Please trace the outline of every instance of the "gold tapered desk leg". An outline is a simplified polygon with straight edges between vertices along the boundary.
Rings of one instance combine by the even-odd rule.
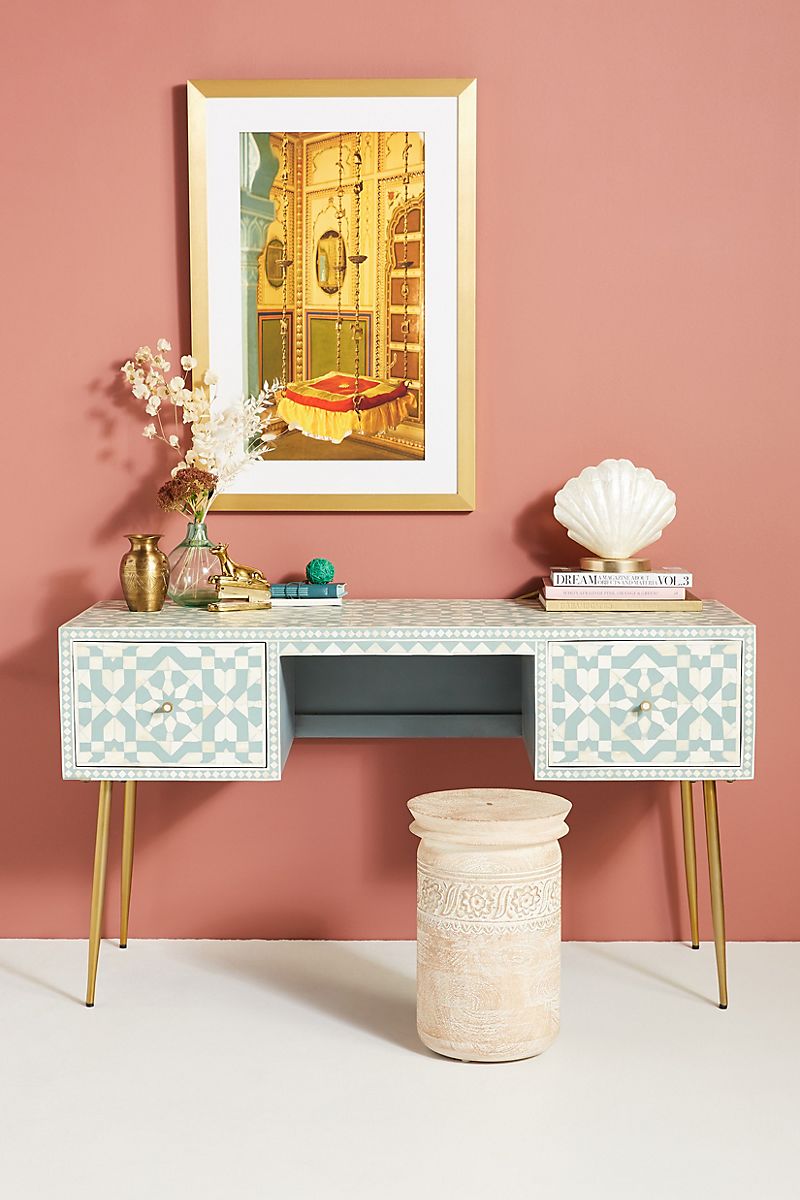
[[[120,948],[127,948],[133,868],[137,781],[126,781],[124,792],[121,884],[120,933]]]
[[[719,990],[719,1007],[725,1009],[728,1005],[726,958],[726,942],[723,885],[717,800],[716,781],[706,779],[703,783],[705,816],[711,895],[711,901]]]
[[[682,824],[685,868],[692,949],[699,949],[698,897],[695,830],[693,808],[692,785],[690,781],[681,781]]]
[[[102,781],[100,785],[93,876],[90,918],[88,973],[86,999],[86,1007],[94,1006],[96,979],[100,946],[109,831],[112,785],[110,781]]]

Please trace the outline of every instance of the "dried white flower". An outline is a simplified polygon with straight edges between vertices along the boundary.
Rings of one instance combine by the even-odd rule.
[[[210,419],[210,398],[204,387],[197,387],[191,393],[184,389],[181,394],[184,402],[184,413],[183,418],[185,423],[200,423]]]
[[[218,480],[218,490],[228,486],[248,464],[261,458],[277,435],[264,430],[273,412],[280,381],[266,382],[257,397],[250,397],[221,411],[216,410],[216,390],[218,375],[211,369],[204,372],[203,384],[190,389],[186,385],[186,374],[198,368],[198,361],[191,355],[181,355],[180,364],[185,375],[165,379],[171,367],[162,354],[172,349],[170,343],[162,337],[156,344],[156,355],[146,346],[139,347],[133,359],[125,363],[121,370],[136,399],[146,401],[145,410],[149,416],[156,416],[167,400],[176,408],[182,408],[182,423],[190,427],[191,443],[183,452],[179,433],[168,434],[153,422],[143,428],[143,437],[162,441],[183,457],[172,470],[173,476],[183,469],[194,467],[214,474]]]

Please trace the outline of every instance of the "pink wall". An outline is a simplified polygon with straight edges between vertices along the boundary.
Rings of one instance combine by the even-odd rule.
[[[4,783],[0,805],[0,935],[85,935],[95,812],[95,787],[59,781],[55,626],[92,602],[117,593],[117,566],[127,529],[156,525],[177,542],[180,522],[156,515],[154,449],[140,438],[141,416],[118,403],[114,371],[131,349],[162,334],[189,343],[184,82],[188,78],[353,74],[479,76],[478,511],[471,515],[219,515],[213,529],[242,556],[284,576],[318,552],[331,556],[357,596],[511,596],[569,548],[549,516],[551,494],[571,473],[606,456],[627,455],[667,479],[679,496],[679,514],[658,556],[694,567],[703,594],[719,597],[760,625],[758,779],[719,790],[731,938],[795,938],[800,930],[797,871],[795,607],[799,590],[788,514],[795,514],[800,250],[798,219],[799,6],[792,0],[626,0],[501,2],[406,0],[409,33],[399,35],[397,5],[341,3],[335,12],[348,52],[331,61],[331,37],[307,36],[318,20],[330,31],[331,4],[306,0],[281,34],[263,0],[17,5],[5,18],[3,256],[5,558],[2,636]],[[297,744],[280,786],[153,785],[142,788],[132,930],[138,936],[410,937],[414,930],[414,853],[404,801],[417,791],[466,784],[528,786],[531,780],[521,743],[377,743]],[[565,851],[565,935],[570,938],[672,938],[685,933],[676,789],[648,783],[563,787],[575,804]],[[759,587],[757,565],[780,567],[788,587]]]

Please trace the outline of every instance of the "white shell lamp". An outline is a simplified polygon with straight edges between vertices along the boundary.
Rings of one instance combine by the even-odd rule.
[[[639,551],[660,538],[663,530],[676,516],[676,495],[648,469],[637,467],[627,459],[607,459],[598,465],[586,467],[578,476],[570,479],[555,496],[554,516],[566,529],[569,537],[592,552],[592,557],[581,558],[580,565],[585,570],[626,572],[650,570],[650,560],[636,556]]]

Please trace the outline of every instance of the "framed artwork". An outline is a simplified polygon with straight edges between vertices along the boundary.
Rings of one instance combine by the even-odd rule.
[[[192,81],[188,84],[192,345],[201,372],[210,367],[218,377],[218,405],[233,404],[264,389],[267,444],[263,458],[237,479],[237,493],[220,495],[214,508],[237,510],[470,510],[474,508],[474,394],[476,81],[467,79],[417,80]]]

